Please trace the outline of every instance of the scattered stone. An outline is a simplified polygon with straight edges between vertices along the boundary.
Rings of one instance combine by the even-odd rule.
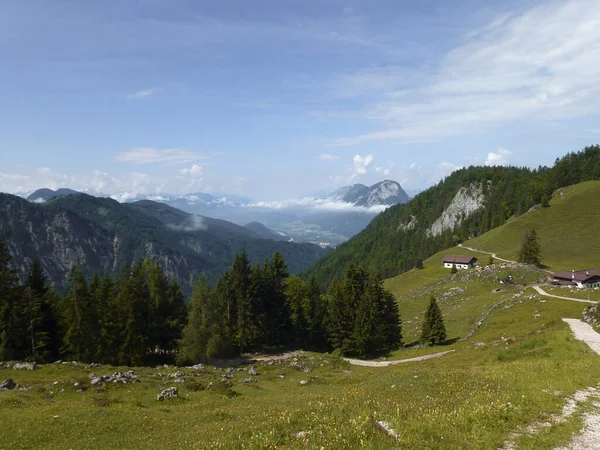
[[[284,374],[280,374],[278,375],[280,379],[285,379],[285,375]]]
[[[92,373],[88,376],[91,380],[91,384],[95,386],[105,383],[126,384],[140,381],[135,374],[133,370],[126,372],[115,372],[111,374],[102,376],[97,375]]]
[[[224,386],[228,387],[232,387],[232,383],[229,378],[225,377],[224,376],[221,380],[221,382]]]
[[[299,439],[305,438],[312,434],[312,431],[308,430],[310,431],[301,431],[297,433],[296,433],[295,437]]]
[[[28,362],[10,361],[6,361],[4,362],[0,362],[0,368],[11,368],[15,370],[35,370],[37,366],[38,365],[34,362]]]
[[[300,383],[300,385],[308,385],[309,383],[309,381],[305,380],[301,380]]]
[[[249,378],[245,378],[240,381],[242,383],[250,383],[256,381],[255,379],[248,377]]]
[[[252,376],[257,376],[257,373],[256,369],[254,365],[251,365],[248,371],[248,374]]]
[[[173,383],[185,383],[185,379],[181,378],[173,380]]]
[[[391,437],[396,440],[400,440],[400,435],[393,429],[391,427],[388,422],[382,421],[377,421],[373,420],[373,422],[372,422],[376,429]]]
[[[210,389],[213,385],[213,382],[209,382],[206,389]]]
[[[351,375],[353,372],[349,370],[343,370],[343,373],[349,375]]]
[[[476,347],[484,347],[487,345],[483,342],[475,342],[472,344]]]
[[[176,387],[170,387],[160,392],[157,396],[157,401],[165,401],[163,400],[179,397],[178,392],[178,388]]]
[[[391,388],[391,389],[395,389],[396,387],[396,385],[392,385]]]
[[[312,371],[313,370],[309,367],[307,366],[303,368],[302,371],[302,372],[307,373],[311,373]]]
[[[88,365],[84,368],[87,370],[91,368],[96,368],[101,367],[101,364],[97,363],[92,363]]]

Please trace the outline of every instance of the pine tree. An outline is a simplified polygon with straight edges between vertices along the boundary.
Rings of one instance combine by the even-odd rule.
[[[357,307],[353,330],[353,340],[354,350],[358,356],[363,358],[381,352],[386,348],[385,335],[385,323],[383,315],[384,310],[382,281],[377,277],[367,277],[363,294],[360,299]]]
[[[5,242],[0,236],[0,360],[7,360],[22,359],[26,356],[28,347],[27,338],[27,325],[23,306],[24,300],[23,295],[23,291],[18,284],[19,281],[16,270],[13,270],[10,266],[11,257],[6,248]]]
[[[289,308],[286,299],[284,281],[289,275],[288,269],[283,257],[279,252],[275,252],[270,262],[266,264],[263,274],[265,289],[265,321],[267,341],[268,345],[276,347],[289,344],[291,338],[291,322]]]
[[[536,230],[532,228],[526,231],[523,237],[522,244],[521,248],[519,253],[518,262],[528,264],[532,264],[540,267],[542,266],[541,257],[541,250],[540,245],[538,241],[538,236]]]
[[[119,303],[125,305],[125,327],[123,331],[123,341],[120,350],[120,359],[123,364],[132,365],[143,365],[150,348],[149,323],[149,310],[150,296],[147,279],[142,261],[137,261],[133,266],[131,270],[131,274],[124,289],[119,292]]]
[[[194,364],[201,361],[206,362],[208,358],[227,355],[228,344],[225,332],[223,311],[225,304],[218,302],[205,277],[201,275],[196,281],[190,300],[190,306],[187,323],[183,331],[182,338],[179,344],[179,350],[177,358],[178,364]]]
[[[334,280],[330,285],[326,298],[326,304],[327,310],[325,322],[327,341],[333,349],[340,349],[343,353],[347,350],[351,350],[351,332],[353,325],[352,317],[349,310],[349,306],[345,298],[344,289],[342,282],[338,280]]]
[[[324,350],[326,346],[325,325],[325,321],[326,309],[317,280],[313,275],[309,281],[306,290],[305,304],[303,308],[307,316],[308,335],[309,339],[310,347],[315,350]]]
[[[309,344],[309,322],[311,319],[311,305],[307,303],[307,292],[306,287],[302,279],[294,275],[286,279],[285,284],[285,294],[290,312],[290,316],[293,328],[293,340],[294,344],[306,350]]]
[[[116,364],[120,344],[119,339],[119,335],[122,330],[119,324],[120,312],[116,310],[115,287],[115,283],[107,271],[105,271],[95,292],[94,299],[96,303],[97,317],[99,318],[100,334],[97,350],[98,360],[104,363],[109,363]]]
[[[383,301],[384,313],[383,311],[384,328],[385,350],[391,351],[399,349],[403,345],[402,328],[402,323],[400,317],[398,306],[395,296],[390,292],[384,289],[383,294]]]
[[[155,265],[149,258],[144,261],[144,269],[147,276],[149,293],[148,316],[148,344],[152,354],[158,350],[173,350],[173,341],[177,339],[172,336],[169,324],[171,312],[170,297],[170,289],[169,280],[160,267],[161,266]]]
[[[456,264],[453,264],[451,270],[451,274],[456,274],[458,272]]]
[[[163,345],[162,349],[166,351],[171,351],[176,349],[179,341],[182,337],[183,330],[187,322],[188,312],[188,308],[185,301],[185,297],[176,278],[173,278],[169,286],[168,293],[168,298],[169,312],[167,316],[167,329],[166,333],[167,337],[162,344]]]
[[[29,358],[34,361],[46,362],[58,358],[60,346],[58,331],[59,327],[58,318],[57,298],[47,281],[42,269],[40,261],[36,258],[32,261],[25,286],[25,309],[27,317],[30,345]]]
[[[88,286],[83,273],[80,269],[74,267],[69,274],[69,288],[66,295],[65,304],[65,323],[67,324],[62,351],[67,357],[75,359],[79,361],[91,362],[94,358],[96,351],[95,344],[91,336],[90,329],[90,311],[92,304],[89,293]]]
[[[249,289],[250,287],[250,274],[251,270],[247,253],[244,249],[243,251],[235,255],[230,273],[229,281],[231,288],[231,295],[235,298],[233,300],[236,305],[236,313],[235,326],[233,332],[233,344],[240,349],[240,354],[245,349],[249,349],[255,340],[256,336],[256,332]]]
[[[422,323],[421,328],[420,342],[425,345],[438,345],[444,343],[446,340],[446,330],[442,314],[436,299],[432,295]]]

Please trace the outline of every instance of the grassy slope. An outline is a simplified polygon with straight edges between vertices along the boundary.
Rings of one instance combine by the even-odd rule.
[[[465,441],[471,449],[497,448],[521,423],[545,418],[548,413],[561,411],[565,397],[581,388],[595,384],[600,366],[600,358],[580,342],[574,340],[561,317],[580,317],[582,304],[533,298],[494,313],[473,338],[487,343],[486,347],[475,347],[469,341],[454,345],[456,352],[440,359],[380,369],[347,366],[328,355],[302,358],[301,363],[314,365],[313,373],[300,373],[286,363],[279,366],[257,365],[259,381],[255,385],[239,383],[247,374],[237,373],[233,389],[241,395],[229,399],[224,389],[188,392],[183,387],[158,376],[157,372],[172,372],[176,369],[136,369],[142,384],[108,386],[104,392],[91,388],[84,392],[76,392],[75,381],[89,386],[89,371],[103,374],[115,369],[107,367],[87,369],[52,364],[33,372],[0,369],[0,380],[11,376],[17,383],[36,386],[31,392],[0,392],[0,448],[360,448],[384,449],[399,445],[372,427],[371,418],[387,421],[402,437],[401,448],[462,448]],[[566,440],[581,423],[572,421],[526,443],[523,448],[551,448],[557,442]],[[183,398],[162,403],[155,401],[155,395],[160,389],[170,385],[179,386]],[[218,386],[222,371],[208,370],[194,378],[205,386],[210,380]],[[313,432],[300,440],[294,434],[308,430]],[[502,336],[512,340],[507,349],[501,340]],[[306,387],[298,385],[301,379],[312,380]]]
[[[506,224],[465,243],[465,245],[478,249],[496,252],[499,256],[513,260],[517,259],[522,236],[528,228],[535,228],[539,235],[543,262],[553,270],[600,268],[600,260],[598,256],[600,249],[600,241],[598,237],[598,222],[600,218],[600,181],[590,181],[562,189],[556,192],[549,208],[539,209],[510,220]]]

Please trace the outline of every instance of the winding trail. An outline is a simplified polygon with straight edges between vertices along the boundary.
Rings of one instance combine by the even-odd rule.
[[[401,360],[385,361],[367,361],[355,359],[343,358],[344,360],[348,362],[352,365],[368,367],[386,367],[399,364],[411,362],[415,362],[438,358],[445,355],[456,351],[454,350],[448,351],[432,354],[406,359]]]
[[[594,352],[600,355],[600,334],[593,329],[590,325],[578,319],[572,319],[564,318],[563,321],[569,324],[574,335],[576,339],[582,341],[588,345]]]
[[[479,253],[490,255],[496,260],[502,261],[508,263],[516,263],[516,261],[509,260],[499,257],[498,257],[496,253],[479,250],[471,247],[465,246],[462,244],[458,244],[458,247],[466,249],[474,252]]]
[[[533,288],[535,290],[541,295],[553,298],[578,302],[592,304],[596,304],[599,302],[594,301],[574,298],[554,295],[550,294],[545,291],[538,285],[534,285]],[[574,319],[564,319],[565,321],[570,320],[576,320]]]

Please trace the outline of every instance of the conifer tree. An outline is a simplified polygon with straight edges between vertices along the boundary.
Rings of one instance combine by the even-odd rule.
[[[58,318],[57,298],[47,281],[42,269],[40,262],[36,257],[31,264],[25,286],[25,309],[27,317],[30,346],[28,357],[34,361],[46,362],[58,358],[60,348],[58,331],[59,327]]]
[[[303,309],[309,312],[307,314],[308,318],[307,322],[310,347],[315,350],[324,350],[326,346],[325,324],[326,308],[320,288],[316,278],[313,275],[308,282],[306,300],[306,304]]]
[[[249,281],[248,293],[252,307],[252,321],[255,332],[253,343],[254,347],[259,347],[265,344],[267,339],[266,332],[266,305],[265,301],[266,289],[262,270],[260,264],[255,264],[250,272]]]
[[[224,333],[225,329],[223,312],[225,304],[218,302],[205,277],[201,274],[196,281],[190,300],[190,305],[187,323],[183,331],[182,338],[179,344],[179,350],[177,358],[178,364],[194,364],[201,361],[206,362],[208,358],[222,356],[227,354],[227,339]]]
[[[65,304],[65,322],[67,326],[64,338],[62,353],[69,357],[79,361],[91,362],[94,358],[96,349],[90,331],[90,311],[92,304],[89,293],[88,286],[83,273],[80,269],[73,267],[69,275],[69,288],[66,295]]]
[[[334,280],[330,285],[326,298],[327,312],[325,321],[325,325],[327,333],[327,339],[331,347],[335,349],[340,349],[343,353],[351,349],[351,333],[353,325],[353,321],[349,309],[349,305],[345,298],[343,284],[338,280]]]
[[[538,235],[536,230],[532,228],[526,231],[523,237],[522,244],[519,254],[518,258],[518,262],[528,264],[532,264],[540,267],[542,266],[541,257],[541,250],[540,245],[538,241]]]
[[[169,286],[168,293],[168,303],[169,311],[167,317],[167,339],[162,343],[163,347],[160,347],[164,350],[169,351],[176,349],[178,341],[181,339],[183,330],[187,322],[188,308],[185,301],[185,297],[176,278],[173,278]]]
[[[353,330],[353,339],[354,350],[359,357],[365,357],[380,352],[386,348],[385,335],[385,319],[383,315],[384,310],[382,281],[377,277],[368,277],[365,281],[364,291],[357,306],[356,315]]]
[[[288,344],[291,338],[291,325],[289,309],[286,299],[284,281],[289,275],[288,269],[283,257],[279,252],[275,252],[270,262],[267,263],[263,273],[265,289],[265,321],[267,341],[268,345],[273,346],[280,346]]]
[[[425,345],[430,345],[430,346],[442,344],[446,341],[446,330],[442,314],[436,299],[432,295],[427,309],[425,313],[421,328],[420,342]]]
[[[230,278],[231,294],[236,305],[236,313],[235,324],[232,337],[234,346],[239,347],[241,353],[250,347],[255,340],[256,336],[255,324],[253,318],[253,310],[249,291],[250,285],[250,264],[247,252],[244,250],[235,255],[230,273]]]
[[[28,347],[26,337],[27,324],[25,318],[23,304],[23,292],[18,283],[19,281],[16,270],[13,270],[10,266],[11,257],[6,248],[5,242],[0,236],[0,360],[6,360],[23,359],[27,353]]]
[[[297,276],[293,275],[285,280],[285,294],[290,312],[290,317],[293,328],[293,340],[295,345],[299,345],[302,348],[307,349],[309,344],[309,322],[311,319],[311,306],[307,301],[308,295],[304,281]]]
[[[383,314],[384,322],[384,331],[386,350],[397,350],[403,345],[402,328],[402,324],[396,299],[392,293],[384,289],[383,296],[383,302],[384,310]]]
[[[451,270],[451,274],[456,274],[458,272],[456,264],[453,264]]]
[[[125,327],[123,331],[123,339],[120,351],[120,359],[123,364],[132,365],[143,365],[148,352],[150,344],[149,333],[149,309],[150,297],[147,279],[142,261],[137,261],[133,266],[131,270],[131,274],[124,289],[119,292],[119,303],[125,305]]]
[[[95,292],[94,299],[96,303],[97,315],[99,319],[100,331],[100,336],[97,350],[96,352],[100,361],[104,363],[109,363],[116,364],[120,345],[120,334],[122,330],[120,323],[121,316],[116,303],[115,283],[107,271],[105,271]]]

